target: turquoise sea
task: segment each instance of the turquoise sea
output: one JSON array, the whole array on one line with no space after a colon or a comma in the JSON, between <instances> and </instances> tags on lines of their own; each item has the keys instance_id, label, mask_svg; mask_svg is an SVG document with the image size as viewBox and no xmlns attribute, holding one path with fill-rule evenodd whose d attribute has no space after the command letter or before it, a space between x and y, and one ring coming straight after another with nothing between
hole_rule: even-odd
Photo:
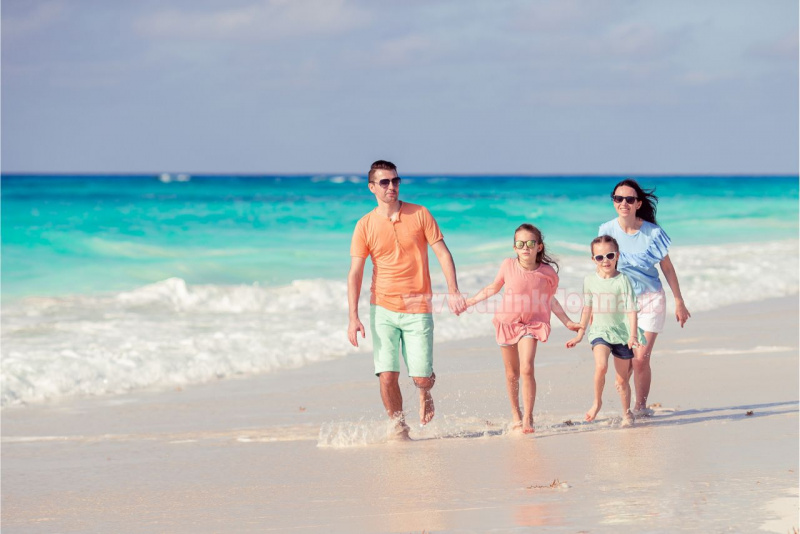
<instances>
[{"instance_id":1,"label":"turquoise sea","mask_svg":"<svg viewBox=\"0 0 800 534\"><path fill-rule=\"evenodd\" d=\"M176 276L191 284L260 284L276 287L299 279L343 279L349 265L349 240L356 221L376 204L363 176L198 176L176 175L124 176L2 176L2 298L36 295L90 294L131 289ZM426 205L437 218L458 266L498 261L498 249L504 249L518 223L531 222L540 227L554 252L570 251L592 240L599 224L616 216L608 194L620 176L406 176L401 187L401 199ZM643 186L655 189L661 200L658 219L677 245L730 244L798 238L798 177L658 176L639 179Z\"/></svg>"},{"instance_id":2,"label":"turquoise sea","mask_svg":"<svg viewBox=\"0 0 800 534\"><path fill-rule=\"evenodd\" d=\"M90 176L2 175L2 405L59 400L73 396L119 394L143 388L163 388L297 367L371 350L369 340L356 350L346 342L347 311L346 284L350 237L356 221L376 205L363 175L273 176L225 176L166 174ZM636 178L660 197L658 220L674 241L670 252L690 311L798 293L798 176L645 176ZM600 224L616 216L609 194L621 176L416 176L404 176L399 198L427 206L438 221L457 265L461 291L472 294L492 280L502 259L510 255L513 230L524 221L539 226L560 264L560 297L569 313L579 313L581 280L592 268L587 249ZM491 317L478 311L455 318L444 308L436 318L436 340L491 335ZM431 257L434 292L445 293L441 272ZM362 293L362 315L367 314L368 278Z\"/></svg>"}]
</instances>

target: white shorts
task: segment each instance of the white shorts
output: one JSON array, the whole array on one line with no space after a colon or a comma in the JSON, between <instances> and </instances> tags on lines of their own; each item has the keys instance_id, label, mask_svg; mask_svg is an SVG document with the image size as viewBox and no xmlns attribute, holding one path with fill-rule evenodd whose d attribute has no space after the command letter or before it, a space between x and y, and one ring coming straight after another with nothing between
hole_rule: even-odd
<instances>
[{"instance_id":1,"label":"white shorts","mask_svg":"<svg viewBox=\"0 0 800 534\"><path fill-rule=\"evenodd\" d=\"M640 294L637 299L639 309L638 316L638 327L647 332L660 333L663 329L665 323L666 313L666 296L662 287L658 292L649 292Z\"/></svg>"}]
</instances>

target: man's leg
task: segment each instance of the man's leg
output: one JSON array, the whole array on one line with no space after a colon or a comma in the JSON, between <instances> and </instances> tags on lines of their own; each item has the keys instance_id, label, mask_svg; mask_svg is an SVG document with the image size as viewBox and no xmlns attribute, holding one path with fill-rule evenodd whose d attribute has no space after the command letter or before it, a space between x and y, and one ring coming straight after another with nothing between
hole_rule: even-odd
<instances>
[{"instance_id":1,"label":"man's leg","mask_svg":"<svg viewBox=\"0 0 800 534\"><path fill-rule=\"evenodd\" d=\"M420 402L420 422L424 425L431 421L434 416L435 411L433 399L430 392L435 383L435 376L432 363L433 357L433 319L431 313L423 314L404 314L402 324L402 353L410 376L419 390Z\"/></svg>"},{"instance_id":2,"label":"man's leg","mask_svg":"<svg viewBox=\"0 0 800 534\"><path fill-rule=\"evenodd\" d=\"M381 397L388 416L402 422L403 414L402 396L398 381L400 372L399 356L401 332L397 326L396 321L397 314L376 305L371 306L370 322L373 344L375 372L379 379Z\"/></svg>"},{"instance_id":3,"label":"man's leg","mask_svg":"<svg viewBox=\"0 0 800 534\"><path fill-rule=\"evenodd\" d=\"M416 386L419 390L420 398L420 420L423 425L427 424L433 417L435 413L434 403L430 391L435 383L435 373L432 373L430 377L426 378L420 377L413 377L413 380Z\"/></svg>"},{"instance_id":4,"label":"man's leg","mask_svg":"<svg viewBox=\"0 0 800 534\"><path fill-rule=\"evenodd\" d=\"M403 403L401 391L399 385L399 372L386 371L379 374L380 390L382 400L388 416L393 419L403 418Z\"/></svg>"}]
</instances>

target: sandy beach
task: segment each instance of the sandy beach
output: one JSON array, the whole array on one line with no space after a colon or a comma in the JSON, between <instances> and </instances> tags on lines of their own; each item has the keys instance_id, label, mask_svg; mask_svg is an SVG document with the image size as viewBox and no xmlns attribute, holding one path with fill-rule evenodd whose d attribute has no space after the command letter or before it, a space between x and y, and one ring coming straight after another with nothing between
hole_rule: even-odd
<instances>
[{"instance_id":1,"label":"sandy beach","mask_svg":"<svg viewBox=\"0 0 800 534\"><path fill-rule=\"evenodd\" d=\"M6 408L2 414L2 524L4 532L487 532L526 532L537 526L551 532L791 532L798 527L798 303L794 296L696 313L683 330L670 321L656 348L651 399L657 413L629 428L619 428L620 404L610 374L598 422L581 422L591 402L592 358L586 343L570 351L563 346L570 333L559 327L537 353L536 435L527 437L507 433L509 416L501 361L487 322L487 336L437 345L436 419L425 429L412 425L411 442L389 442L370 357L362 354L299 369L179 389ZM402 380L406 406L412 420L418 404L410 381Z\"/></svg>"}]
</instances>

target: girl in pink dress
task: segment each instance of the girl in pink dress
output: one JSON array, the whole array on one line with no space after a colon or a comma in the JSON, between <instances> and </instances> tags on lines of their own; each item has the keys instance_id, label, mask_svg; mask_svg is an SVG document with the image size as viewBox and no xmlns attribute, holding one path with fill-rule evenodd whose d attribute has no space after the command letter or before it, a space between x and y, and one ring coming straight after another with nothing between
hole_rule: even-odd
<instances>
[{"instance_id":1,"label":"girl in pink dress","mask_svg":"<svg viewBox=\"0 0 800 534\"><path fill-rule=\"evenodd\" d=\"M569 330L576 330L581 326L570 320L555 296L558 285L557 263L547 255L541 232L532 224L523 224L516 229L514 236L514 249L516 257L504 260L494 281L467 300L467 305L472 306L496 294L505 286L502 302L495 312L493 321L496 331L496 340L501 349L506 372L507 389L512 409L512 429L520 429L526 434L534 432L533 414L536 392L536 383L534 373L534 361L538 341L546 342L550 332L550 316L552 311ZM522 412L519 403L520 377L522 378Z\"/></svg>"}]
</instances>

